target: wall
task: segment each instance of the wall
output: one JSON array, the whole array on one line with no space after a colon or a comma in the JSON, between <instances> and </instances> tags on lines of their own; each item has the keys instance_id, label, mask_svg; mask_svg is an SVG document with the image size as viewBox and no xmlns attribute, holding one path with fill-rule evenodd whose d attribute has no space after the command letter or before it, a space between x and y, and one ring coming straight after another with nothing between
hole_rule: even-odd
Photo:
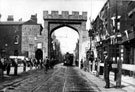
<instances>
[{"instance_id":1,"label":"wall","mask_svg":"<svg viewBox=\"0 0 135 92\"><path fill-rule=\"evenodd\" d=\"M22 48L21 50L24 56L25 54L26 56L27 51L28 53L28 57L34 57L35 55L35 51L37 46L36 39L37 41L39 34L40 36L40 25L23 25L22 28L22 46L21 44Z\"/></svg>"},{"instance_id":2,"label":"wall","mask_svg":"<svg viewBox=\"0 0 135 92\"><path fill-rule=\"evenodd\" d=\"M5 49L6 49L6 55L11 56L9 55L14 55L14 50L18 50L18 55L21 55L21 25L15 24L17 25L13 24L0 24L0 50ZM15 40L15 36L19 35L17 36L19 36L19 42L18 40L19 43L18 44L14 44Z\"/></svg>"}]
</instances>

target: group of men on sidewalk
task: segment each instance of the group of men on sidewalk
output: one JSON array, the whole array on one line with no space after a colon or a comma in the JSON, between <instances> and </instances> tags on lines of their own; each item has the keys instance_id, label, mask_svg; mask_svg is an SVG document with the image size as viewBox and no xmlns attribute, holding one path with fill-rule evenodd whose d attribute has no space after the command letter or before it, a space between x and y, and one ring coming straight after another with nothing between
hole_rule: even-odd
<instances>
[{"instance_id":1,"label":"group of men on sidewalk","mask_svg":"<svg viewBox=\"0 0 135 92\"><path fill-rule=\"evenodd\" d=\"M6 74L9 75L10 75L11 68L12 66L14 70L14 74L15 76L18 75L18 68L19 66L22 67L23 67L23 71L21 72L26 72L26 67L30 67L30 71L31 70L33 66L34 67L37 69L44 69L44 70L46 74L49 68L53 68L53 67L56 62L56 60L54 59L50 59L50 61L48 57L47 57L43 60L44 59L38 60L35 59L31 60L33 59L28 59L28 61L25 57L24 60L21 60L22 64L21 62L21 66L20 65L18 62L20 62L17 58L14 59L0 58L0 79L3 79L4 77L4 71L6 71Z\"/></svg>"},{"instance_id":2,"label":"group of men on sidewalk","mask_svg":"<svg viewBox=\"0 0 135 92\"><path fill-rule=\"evenodd\" d=\"M7 58L8 59L4 58L0 58L0 79L3 78L4 72L5 71L7 71L7 75L11 74L10 73L10 69L11 65L10 66L11 61Z\"/></svg>"}]
</instances>

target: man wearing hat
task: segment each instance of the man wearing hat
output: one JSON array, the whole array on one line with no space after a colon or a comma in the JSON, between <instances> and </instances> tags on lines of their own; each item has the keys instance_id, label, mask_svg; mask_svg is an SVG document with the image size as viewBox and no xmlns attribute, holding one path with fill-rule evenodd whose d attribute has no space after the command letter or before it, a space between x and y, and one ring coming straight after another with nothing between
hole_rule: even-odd
<instances>
[{"instance_id":1,"label":"man wearing hat","mask_svg":"<svg viewBox=\"0 0 135 92\"><path fill-rule=\"evenodd\" d=\"M107 51L105 51L104 54L104 78L106 83L105 88L109 88L110 86L109 74L111 69L111 63L109 58L108 55Z\"/></svg>"}]
</instances>

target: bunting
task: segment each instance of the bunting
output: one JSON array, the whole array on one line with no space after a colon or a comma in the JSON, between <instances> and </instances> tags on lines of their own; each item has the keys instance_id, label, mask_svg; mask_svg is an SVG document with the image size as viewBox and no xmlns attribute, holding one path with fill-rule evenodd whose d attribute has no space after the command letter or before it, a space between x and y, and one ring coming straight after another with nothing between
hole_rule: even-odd
<instances>
[{"instance_id":1,"label":"bunting","mask_svg":"<svg viewBox=\"0 0 135 92\"><path fill-rule=\"evenodd\" d=\"M105 33L105 37L102 36L103 39L105 39L109 37L110 35L106 27L106 23L107 24L109 23L105 20L104 16L105 12L105 8L104 10L101 10L100 14L99 12L99 17L102 22ZM110 7L108 2L106 6L108 9Z\"/></svg>"}]
</instances>

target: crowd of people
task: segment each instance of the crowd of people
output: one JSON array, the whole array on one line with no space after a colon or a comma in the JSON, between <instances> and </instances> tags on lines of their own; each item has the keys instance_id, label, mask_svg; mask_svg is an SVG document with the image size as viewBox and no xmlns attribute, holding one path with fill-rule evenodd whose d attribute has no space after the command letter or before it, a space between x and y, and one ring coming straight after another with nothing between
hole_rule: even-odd
<instances>
[{"instance_id":1,"label":"crowd of people","mask_svg":"<svg viewBox=\"0 0 135 92\"><path fill-rule=\"evenodd\" d=\"M21 66L23 67L23 72L26 72L26 67L30 67L31 70L34 66L36 69L44 69L44 70L46 74L48 69L52 69L56 63L57 62L56 59L52 58L53 59L49 59L47 56L45 59L37 59L33 58L35 59L29 58L25 58L22 60L17 59L17 58L12 59L10 58L0 58L0 78L3 78L4 72L5 70L6 72L7 73L5 74L10 75L11 67L14 67L14 75L17 75L18 73L18 67Z\"/></svg>"}]
</instances>

